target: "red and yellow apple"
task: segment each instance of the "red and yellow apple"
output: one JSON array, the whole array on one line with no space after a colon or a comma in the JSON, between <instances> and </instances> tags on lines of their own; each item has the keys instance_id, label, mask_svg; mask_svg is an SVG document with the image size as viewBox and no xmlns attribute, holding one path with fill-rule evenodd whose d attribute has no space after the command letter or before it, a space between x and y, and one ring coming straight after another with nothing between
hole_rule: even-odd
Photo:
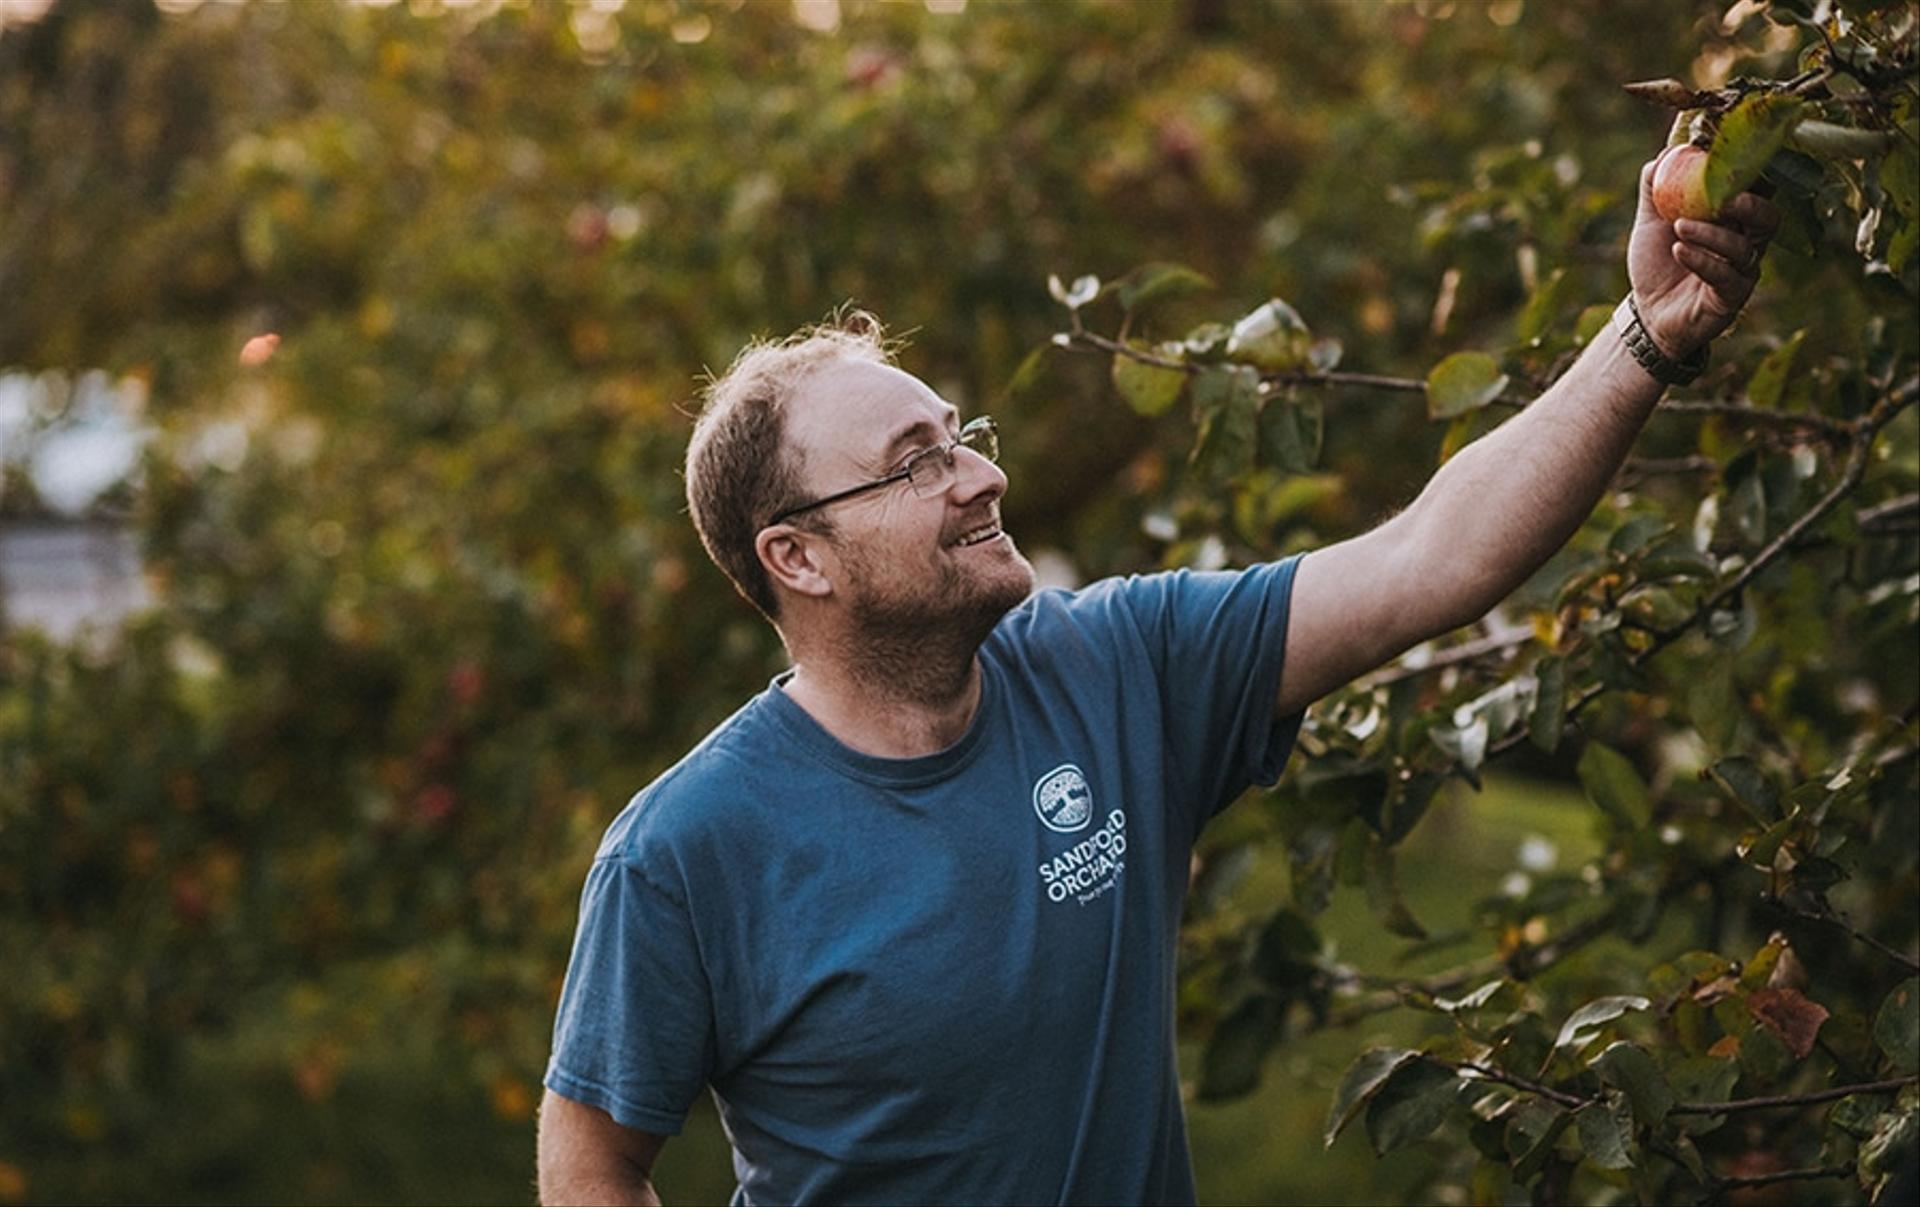
<instances>
[{"instance_id":1,"label":"red and yellow apple","mask_svg":"<svg viewBox=\"0 0 1920 1207\"><path fill-rule=\"evenodd\" d=\"M1708 153L1702 148L1689 143L1667 148L1656 163L1652 187L1654 208L1670 222L1682 217L1711 222L1718 214L1708 200L1705 176Z\"/></svg>"}]
</instances>

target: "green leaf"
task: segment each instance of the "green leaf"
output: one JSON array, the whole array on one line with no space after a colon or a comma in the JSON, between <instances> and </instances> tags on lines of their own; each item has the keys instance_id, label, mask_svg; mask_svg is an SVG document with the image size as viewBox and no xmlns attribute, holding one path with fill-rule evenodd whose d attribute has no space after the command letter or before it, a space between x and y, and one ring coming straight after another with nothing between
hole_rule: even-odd
<instances>
[{"instance_id":1,"label":"green leaf","mask_svg":"<svg viewBox=\"0 0 1920 1207\"><path fill-rule=\"evenodd\" d=\"M1199 361L1213 361L1223 354L1225 346L1231 335L1231 330L1225 324L1210 321L1201 324L1189 331L1182 341L1182 347L1190 360Z\"/></svg>"},{"instance_id":2,"label":"green leaf","mask_svg":"<svg viewBox=\"0 0 1920 1207\"><path fill-rule=\"evenodd\" d=\"M1651 1003L1644 997L1628 995L1615 995L1599 998L1582 1006L1571 1014L1558 1032L1553 1046L1555 1050L1581 1047L1593 1040L1604 1025L1630 1012L1647 1010Z\"/></svg>"},{"instance_id":3,"label":"green leaf","mask_svg":"<svg viewBox=\"0 0 1920 1207\"><path fill-rule=\"evenodd\" d=\"M1746 961L1741 969L1738 979L1740 988L1750 991L1765 987L1784 952L1789 948L1784 935L1777 933L1758 949L1753 957Z\"/></svg>"},{"instance_id":4,"label":"green leaf","mask_svg":"<svg viewBox=\"0 0 1920 1207\"><path fill-rule=\"evenodd\" d=\"M1530 1099L1514 1110L1508 1126L1506 1139L1508 1151L1514 1160L1513 1175L1517 1183L1529 1182L1544 1166L1560 1136L1573 1121L1572 1115L1562 1108L1538 1099Z\"/></svg>"},{"instance_id":5,"label":"green leaf","mask_svg":"<svg viewBox=\"0 0 1920 1207\"><path fill-rule=\"evenodd\" d=\"M1736 1061L1703 1055L1681 1060L1667 1070L1667 1080L1677 1100L1698 1103L1718 1103L1728 1101L1741 1069ZM1669 1116L1672 1125L1690 1134L1703 1134L1720 1126L1726 1120L1724 1115L1689 1115Z\"/></svg>"},{"instance_id":6,"label":"green leaf","mask_svg":"<svg viewBox=\"0 0 1920 1207\"><path fill-rule=\"evenodd\" d=\"M1804 376L1796 378L1794 373L1799 352L1805 341L1807 332L1801 328L1766 356L1747 382L1746 392L1752 404L1760 407L1778 409L1791 400L1805 403L1804 390L1790 391L1789 386L1804 384Z\"/></svg>"},{"instance_id":7,"label":"green leaf","mask_svg":"<svg viewBox=\"0 0 1920 1207\"><path fill-rule=\"evenodd\" d=\"M1763 172L1763 178L1788 191L1788 195L1797 194L1802 197L1810 197L1819 192L1825 181L1825 170L1819 162L1804 154L1790 149L1783 149L1772 156ZM1781 198L1781 194L1776 194L1776 205Z\"/></svg>"},{"instance_id":8,"label":"green leaf","mask_svg":"<svg viewBox=\"0 0 1920 1207\"><path fill-rule=\"evenodd\" d=\"M1857 1140L1865 1140L1873 1134L1878 1119L1891 1100L1887 1095L1874 1093L1848 1095L1835 1104L1828 1116L1827 1123L1829 1130L1838 1130Z\"/></svg>"},{"instance_id":9,"label":"green leaf","mask_svg":"<svg viewBox=\"0 0 1920 1207\"><path fill-rule=\"evenodd\" d=\"M1299 989L1314 974L1321 945L1319 937L1305 917L1292 909L1282 908L1273 914L1261 931L1251 963L1253 972L1274 988L1290 992Z\"/></svg>"},{"instance_id":10,"label":"green leaf","mask_svg":"<svg viewBox=\"0 0 1920 1207\"><path fill-rule=\"evenodd\" d=\"M1123 399L1137 412L1148 417L1162 415L1177 401L1189 375L1185 371L1145 363L1124 354L1116 353L1113 359L1111 374L1113 383ZM1167 343L1150 350L1143 344L1134 341L1129 346L1177 360L1182 354L1181 344Z\"/></svg>"},{"instance_id":11,"label":"green leaf","mask_svg":"<svg viewBox=\"0 0 1920 1207\"><path fill-rule=\"evenodd\" d=\"M1795 888L1809 893L1823 893L1848 877L1845 868L1833 859L1817 856L1811 856L1798 860L1791 872L1791 879Z\"/></svg>"},{"instance_id":12,"label":"green leaf","mask_svg":"<svg viewBox=\"0 0 1920 1207\"><path fill-rule=\"evenodd\" d=\"M1258 378L1253 371L1241 366L1205 368L1195 381L1194 405L1202 420L1190 460L1200 481L1216 487L1251 467L1258 437L1259 407Z\"/></svg>"},{"instance_id":13,"label":"green leaf","mask_svg":"<svg viewBox=\"0 0 1920 1207\"><path fill-rule=\"evenodd\" d=\"M1369 903L1384 928L1394 934L1413 939L1425 939L1429 933L1413 916L1405 902L1398 884L1393 850L1383 842L1377 841L1368 850L1366 892Z\"/></svg>"},{"instance_id":14,"label":"green leaf","mask_svg":"<svg viewBox=\"0 0 1920 1207\"><path fill-rule=\"evenodd\" d=\"M1529 738L1537 748L1550 753L1557 748L1563 731L1565 718L1566 670L1564 659L1558 656L1550 656L1540 660L1535 671L1539 683L1529 723Z\"/></svg>"},{"instance_id":15,"label":"green leaf","mask_svg":"<svg viewBox=\"0 0 1920 1207\"><path fill-rule=\"evenodd\" d=\"M1292 900L1296 906L1309 916L1322 912L1329 902L1334 882L1335 858L1341 846L1341 832L1325 825L1313 824L1305 827L1291 837L1287 847Z\"/></svg>"},{"instance_id":16,"label":"green leaf","mask_svg":"<svg viewBox=\"0 0 1920 1207\"><path fill-rule=\"evenodd\" d=\"M1736 844L1736 853L1754 867L1763 871L1771 870L1779 850L1798 825L1797 819L1789 818L1773 824L1763 830L1746 834Z\"/></svg>"},{"instance_id":17,"label":"green leaf","mask_svg":"<svg viewBox=\"0 0 1920 1207\"><path fill-rule=\"evenodd\" d=\"M1043 344L1029 352L1020 363L1005 389L1003 397L1013 399L1024 397L1039 380L1045 367L1052 346Z\"/></svg>"},{"instance_id":18,"label":"green leaf","mask_svg":"<svg viewBox=\"0 0 1920 1207\"><path fill-rule=\"evenodd\" d=\"M1260 414L1259 429L1260 456L1263 462L1288 473L1299 474L1311 472L1319 456L1324 430L1324 410L1320 399L1296 401L1279 396L1268 400Z\"/></svg>"},{"instance_id":19,"label":"green leaf","mask_svg":"<svg viewBox=\"0 0 1920 1207\"><path fill-rule=\"evenodd\" d=\"M1589 741L1576 766L1577 774L1590 799L1623 829L1634 829L1644 826L1651 816L1647 786L1627 758L1603 743Z\"/></svg>"},{"instance_id":20,"label":"green leaf","mask_svg":"<svg viewBox=\"0 0 1920 1207\"><path fill-rule=\"evenodd\" d=\"M1377 1154L1382 1156L1428 1136L1443 1122L1458 1096L1461 1079L1451 1070L1428 1060L1418 1060L1396 1069L1373 1096L1367 1108L1366 1125L1369 1138Z\"/></svg>"},{"instance_id":21,"label":"green leaf","mask_svg":"<svg viewBox=\"0 0 1920 1207\"><path fill-rule=\"evenodd\" d=\"M1889 241L1885 256L1889 269L1896 275L1902 273L1920 245L1920 217L1907 217Z\"/></svg>"},{"instance_id":22,"label":"green leaf","mask_svg":"<svg viewBox=\"0 0 1920 1207\"><path fill-rule=\"evenodd\" d=\"M1266 373L1297 372L1309 366L1312 340L1306 324L1296 310L1283 300L1274 298L1239 320L1234 326L1226 347L1226 355L1230 358L1253 366Z\"/></svg>"},{"instance_id":23,"label":"green leaf","mask_svg":"<svg viewBox=\"0 0 1920 1207\"><path fill-rule=\"evenodd\" d=\"M1393 1048L1375 1048L1363 1053L1347 1068L1333 1098L1323 1131L1324 1144L1329 1148L1352 1119L1396 1070L1421 1056L1417 1051Z\"/></svg>"},{"instance_id":24,"label":"green leaf","mask_svg":"<svg viewBox=\"0 0 1920 1207\"><path fill-rule=\"evenodd\" d=\"M1265 1054L1281 1036L1285 1007L1277 997L1263 994L1249 998L1218 1023L1206 1046L1197 1093L1202 1100L1213 1101L1242 1096L1258 1086Z\"/></svg>"},{"instance_id":25,"label":"green leaf","mask_svg":"<svg viewBox=\"0 0 1920 1207\"><path fill-rule=\"evenodd\" d=\"M1620 1040L1608 1046L1590 1064L1604 1081L1622 1091L1630 1102L1634 1118L1642 1125L1657 1129L1662 1125L1676 1100L1673 1091L1650 1055L1636 1044Z\"/></svg>"},{"instance_id":26,"label":"green leaf","mask_svg":"<svg viewBox=\"0 0 1920 1207\"><path fill-rule=\"evenodd\" d=\"M1121 279L1117 286L1118 299L1128 313L1140 310L1161 301L1211 290L1215 286L1211 280L1198 272L1183 265L1170 263L1151 263L1137 268Z\"/></svg>"},{"instance_id":27,"label":"green leaf","mask_svg":"<svg viewBox=\"0 0 1920 1207\"><path fill-rule=\"evenodd\" d=\"M1874 1207L1890 1207L1895 1203L1913 1201L1916 1159L1916 1149L1920 1149L1920 1114L1910 1109L1902 1112L1887 1112L1880 1117L1874 1133L1859 1149L1859 1170L1863 1184L1870 1188Z\"/></svg>"},{"instance_id":28,"label":"green leaf","mask_svg":"<svg viewBox=\"0 0 1920 1207\"><path fill-rule=\"evenodd\" d=\"M1787 133L1785 141L1799 150L1824 160L1846 163L1858 160L1877 160L1898 141L1889 131L1870 130L1813 119L1794 123Z\"/></svg>"},{"instance_id":29,"label":"green leaf","mask_svg":"<svg viewBox=\"0 0 1920 1207\"><path fill-rule=\"evenodd\" d=\"M1562 268L1555 268L1536 288L1516 320L1516 332L1519 342L1526 343L1542 336L1550 329L1554 320L1573 303L1579 294L1582 282L1571 276Z\"/></svg>"},{"instance_id":30,"label":"green leaf","mask_svg":"<svg viewBox=\"0 0 1920 1207\"><path fill-rule=\"evenodd\" d=\"M1895 140L1882 166L1880 177L1883 188L1898 210L1910 219L1920 215L1920 153L1909 139L1902 137Z\"/></svg>"},{"instance_id":31,"label":"green leaf","mask_svg":"<svg viewBox=\"0 0 1920 1207\"><path fill-rule=\"evenodd\" d=\"M1449 356L1436 365L1427 378L1428 413L1431 419L1452 419L1485 406L1497 399L1509 384L1509 377L1501 371L1499 361L1491 355L1479 352L1460 352Z\"/></svg>"},{"instance_id":32,"label":"green leaf","mask_svg":"<svg viewBox=\"0 0 1920 1207\"><path fill-rule=\"evenodd\" d=\"M1582 1146L1589 1159L1601 1168L1616 1170L1632 1168L1634 1164L1632 1116L1623 1095L1607 1094L1603 1101L1593 1103L1575 1112L1575 1122Z\"/></svg>"},{"instance_id":33,"label":"green leaf","mask_svg":"<svg viewBox=\"0 0 1920 1207\"><path fill-rule=\"evenodd\" d=\"M1380 835L1389 844L1395 844L1407 835L1429 808L1438 790L1445 782L1445 776L1427 772L1420 772L1405 780L1394 779L1382 812Z\"/></svg>"},{"instance_id":34,"label":"green leaf","mask_svg":"<svg viewBox=\"0 0 1920 1207\"><path fill-rule=\"evenodd\" d=\"M1667 534L1671 529L1671 525L1664 517L1655 515L1639 515L1629 519L1610 535L1608 545L1609 553L1622 558L1629 557L1645 548L1657 538Z\"/></svg>"},{"instance_id":35,"label":"green leaf","mask_svg":"<svg viewBox=\"0 0 1920 1207\"><path fill-rule=\"evenodd\" d=\"M1646 580L1673 578L1682 578L1712 580L1718 577L1717 565L1711 557L1699 551L1685 538L1677 538L1659 544L1642 555L1638 563L1641 577Z\"/></svg>"},{"instance_id":36,"label":"green leaf","mask_svg":"<svg viewBox=\"0 0 1920 1207\"><path fill-rule=\"evenodd\" d=\"M1745 756L1736 756L1714 762L1709 769L1710 775L1748 816L1762 825L1769 825L1781 818L1778 789L1757 763Z\"/></svg>"},{"instance_id":37,"label":"green leaf","mask_svg":"<svg viewBox=\"0 0 1920 1207\"><path fill-rule=\"evenodd\" d=\"M1468 1189L1468 1201L1475 1204L1504 1204L1512 1201L1513 1177L1511 1170L1504 1159L1504 1152L1501 1159L1482 1158L1475 1162Z\"/></svg>"},{"instance_id":38,"label":"green leaf","mask_svg":"<svg viewBox=\"0 0 1920 1207\"><path fill-rule=\"evenodd\" d=\"M1524 989L1516 982L1502 978L1487 982L1458 1000L1436 999L1436 1006L1444 1013L1452 1014L1471 1013L1483 1010L1492 1010L1507 1014L1518 1007L1525 995Z\"/></svg>"},{"instance_id":39,"label":"green leaf","mask_svg":"<svg viewBox=\"0 0 1920 1207\"><path fill-rule=\"evenodd\" d=\"M1898 986L1889 993L1876 1015L1873 1033L1875 1041L1898 1073L1909 1074L1920 1072L1920 978L1911 978Z\"/></svg>"},{"instance_id":40,"label":"green leaf","mask_svg":"<svg viewBox=\"0 0 1920 1207\"><path fill-rule=\"evenodd\" d=\"M1575 333L1575 340L1578 345L1584 346L1605 329L1610 321L1614 307L1610 303L1585 307L1576 320Z\"/></svg>"},{"instance_id":41,"label":"green leaf","mask_svg":"<svg viewBox=\"0 0 1920 1207\"><path fill-rule=\"evenodd\" d=\"M1799 99L1780 93L1751 93L1724 117L1709 153L1704 173L1707 202L1716 212L1756 181L1800 117L1805 106Z\"/></svg>"},{"instance_id":42,"label":"green leaf","mask_svg":"<svg viewBox=\"0 0 1920 1207\"><path fill-rule=\"evenodd\" d=\"M1700 735L1711 747L1724 748L1732 741L1738 727L1739 710L1734 691L1733 672L1729 659L1714 659L1712 664L1702 668L1688 692L1687 709L1689 720Z\"/></svg>"},{"instance_id":43,"label":"green leaf","mask_svg":"<svg viewBox=\"0 0 1920 1207\"><path fill-rule=\"evenodd\" d=\"M1765 1026L1749 1026L1739 1037L1739 1050L1737 1056L1742 1075L1752 1084L1770 1084L1785 1074L1795 1061L1794 1054L1772 1029ZM1723 1007L1734 1008L1746 1014L1746 1005L1735 998L1719 1004ZM1716 1017L1725 1029L1727 1024L1724 1014L1717 1010Z\"/></svg>"}]
</instances>

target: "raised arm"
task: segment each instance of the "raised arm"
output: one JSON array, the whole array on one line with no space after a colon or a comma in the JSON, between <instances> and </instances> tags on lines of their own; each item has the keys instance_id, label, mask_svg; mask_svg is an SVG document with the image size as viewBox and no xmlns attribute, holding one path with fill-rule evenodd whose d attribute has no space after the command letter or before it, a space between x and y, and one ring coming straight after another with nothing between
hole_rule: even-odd
<instances>
[{"instance_id":1,"label":"raised arm","mask_svg":"<svg viewBox=\"0 0 1920 1207\"><path fill-rule=\"evenodd\" d=\"M1543 564L1583 522L1623 461L1664 388L1631 355L1612 326L1598 334L1573 367L1522 412L1450 459L1406 510L1362 536L1308 554L1297 568L1277 707L1287 716L1418 643L1480 618ZM1680 362L1731 324L1757 283L1760 256L1778 221L1772 205L1751 193L1735 199L1721 223L1665 220L1652 207L1651 184L1655 160L1641 172L1638 211L1628 250L1629 279L1648 332L1668 358Z\"/></svg>"},{"instance_id":2,"label":"raised arm","mask_svg":"<svg viewBox=\"0 0 1920 1207\"><path fill-rule=\"evenodd\" d=\"M574 1102L549 1090L544 1095L539 1116L537 1148L538 1198L545 1207L591 1204L630 1207L658 1207L661 1201L651 1181L651 1168L666 1138L622 1126L601 1110Z\"/></svg>"}]
</instances>

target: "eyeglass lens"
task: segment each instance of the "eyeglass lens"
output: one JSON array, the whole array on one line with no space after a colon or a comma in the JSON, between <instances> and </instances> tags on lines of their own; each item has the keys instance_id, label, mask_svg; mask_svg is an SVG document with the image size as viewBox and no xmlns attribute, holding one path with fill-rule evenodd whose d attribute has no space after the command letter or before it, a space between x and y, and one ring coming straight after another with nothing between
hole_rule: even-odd
<instances>
[{"instance_id":1,"label":"eyeglass lens","mask_svg":"<svg viewBox=\"0 0 1920 1207\"><path fill-rule=\"evenodd\" d=\"M997 431L991 423L976 421L963 427L955 441L927 449L910 460L905 467L911 488L917 496L924 497L937 493L945 487L951 476L954 465L954 452L957 447L964 447L991 462L998 461Z\"/></svg>"}]
</instances>

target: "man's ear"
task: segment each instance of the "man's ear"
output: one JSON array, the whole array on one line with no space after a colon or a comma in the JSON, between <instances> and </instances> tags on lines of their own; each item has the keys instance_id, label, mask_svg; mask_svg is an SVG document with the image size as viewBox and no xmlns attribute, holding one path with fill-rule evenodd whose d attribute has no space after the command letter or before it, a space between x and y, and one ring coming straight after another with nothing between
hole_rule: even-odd
<instances>
[{"instance_id":1,"label":"man's ear","mask_svg":"<svg viewBox=\"0 0 1920 1207\"><path fill-rule=\"evenodd\" d=\"M818 597L829 595L833 589L829 571L832 555L825 542L817 536L786 524L777 524L761 530L756 537L756 554L774 583L796 594Z\"/></svg>"}]
</instances>

